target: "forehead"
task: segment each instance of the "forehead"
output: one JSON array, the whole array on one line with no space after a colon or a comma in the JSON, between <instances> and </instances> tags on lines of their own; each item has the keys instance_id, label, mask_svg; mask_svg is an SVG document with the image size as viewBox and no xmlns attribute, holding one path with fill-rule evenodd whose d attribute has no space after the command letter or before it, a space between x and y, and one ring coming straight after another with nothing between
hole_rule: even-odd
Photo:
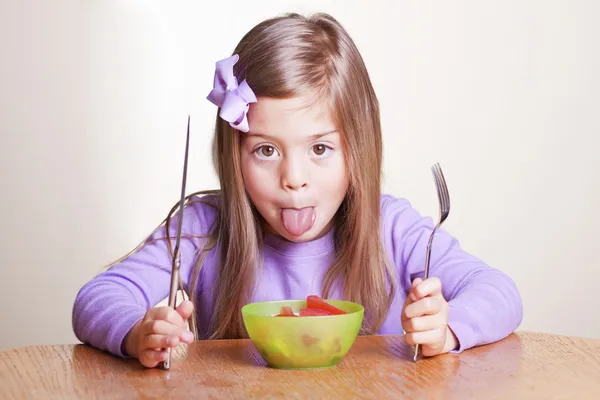
<instances>
[{"instance_id":1,"label":"forehead","mask_svg":"<svg viewBox=\"0 0 600 400\"><path fill-rule=\"evenodd\" d=\"M331 118L329 107L324 101L311 103L311 99L307 97L297 97L286 99L263 98L259 97L256 103L251 104L248 114L248 120L250 128L249 136L254 133L267 134L273 136L307 135L334 130L335 126Z\"/></svg>"}]
</instances>

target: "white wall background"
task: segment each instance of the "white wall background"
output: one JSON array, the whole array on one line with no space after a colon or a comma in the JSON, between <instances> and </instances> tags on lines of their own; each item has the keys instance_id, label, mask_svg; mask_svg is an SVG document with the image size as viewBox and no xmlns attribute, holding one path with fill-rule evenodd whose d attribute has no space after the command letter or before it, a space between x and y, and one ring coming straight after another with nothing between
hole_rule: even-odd
<instances>
[{"instance_id":1,"label":"white wall background","mask_svg":"<svg viewBox=\"0 0 600 400\"><path fill-rule=\"evenodd\" d=\"M361 49L381 101L385 141L385 192L409 198L422 213L437 216L437 203L429 165L441 161L452 193L452 213L446 227L459 237L464 247L514 277L524 297L525 317L521 329L600 338L600 261L596 250L600 220L599 123L600 63L600 4L596 1L503 0L491 1L225 1L0 1L0 106L1 164L0 295L1 313L0 348L37 344L76 342L71 330L71 307L78 289L106 264L132 248L155 227L178 197L187 113L192 115L192 144L188 190L215 188L209 148L215 108L204 98L211 88L215 60L228 56L241 36L261 19L287 11L325 11L334 14L347 28Z\"/></svg>"}]
</instances>

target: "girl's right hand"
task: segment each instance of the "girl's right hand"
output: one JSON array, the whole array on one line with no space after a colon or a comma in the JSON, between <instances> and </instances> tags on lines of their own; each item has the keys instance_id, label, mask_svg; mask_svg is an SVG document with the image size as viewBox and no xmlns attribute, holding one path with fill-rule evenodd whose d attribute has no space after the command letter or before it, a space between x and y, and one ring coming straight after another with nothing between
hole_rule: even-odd
<instances>
[{"instance_id":1,"label":"girl's right hand","mask_svg":"<svg viewBox=\"0 0 600 400\"><path fill-rule=\"evenodd\" d=\"M146 367L151 368L155 367L161 362L166 360L168 355L166 348L177 346L181 342L189 344L193 342L194 336L192 332L187 329L187 322L193 311L193 304L189 301L184 301L175 310L168 306L160 307L155 307L148 310L143 319L137 322L128 334L125 340L125 350L129 356L137 358Z\"/></svg>"}]
</instances>

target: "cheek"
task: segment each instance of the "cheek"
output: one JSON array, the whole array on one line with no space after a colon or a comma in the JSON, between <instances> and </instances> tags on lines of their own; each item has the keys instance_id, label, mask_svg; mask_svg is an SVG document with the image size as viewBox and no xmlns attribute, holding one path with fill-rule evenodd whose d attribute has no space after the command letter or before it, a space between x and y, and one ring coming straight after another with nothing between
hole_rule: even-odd
<instances>
[{"instance_id":1,"label":"cheek","mask_svg":"<svg viewBox=\"0 0 600 400\"><path fill-rule=\"evenodd\" d=\"M244 182L245 187L248 192L252 195L258 188L258 180L257 173L256 169L252 166L252 160L247 157L242 156L242 175Z\"/></svg>"},{"instance_id":2,"label":"cheek","mask_svg":"<svg viewBox=\"0 0 600 400\"><path fill-rule=\"evenodd\" d=\"M274 174L267 167L258 165L250 156L242 157L242 174L246 190L254 203L257 203L257 200L268 196L272 189L270 189L273 184L274 178L270 175Z\"/></svg>"},{"instance_id":3,"label":"cheek","mask_svg":"<svg viewBox=\"0 0 600 400\"><path fill-rule=\"evenodd\" d=\"M317 175L319 190L320 192L327 193L329 198L338 200L341 198L345 197L348 187L348 174L343 157L335 157L329 166L327 173L321 173Z\"/></svg>"}]
</instances>

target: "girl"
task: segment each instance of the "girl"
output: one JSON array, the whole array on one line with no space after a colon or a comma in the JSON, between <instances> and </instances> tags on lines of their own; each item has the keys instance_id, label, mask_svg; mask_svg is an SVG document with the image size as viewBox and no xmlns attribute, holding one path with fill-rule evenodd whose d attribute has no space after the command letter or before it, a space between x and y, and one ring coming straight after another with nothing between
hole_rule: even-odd
<instances>
[{"instance_id":1,"label":"girl","mask_svg":"<svg viewBox=\"0 0 600 400\"><path fill-rule=\"evenodd\" d=\"M232 57L219 61L209 99L219 107L213 145L215 166L222 190L190 195L182 211L171 210L165 221L136 249L82 287L73 305L73 328L80 341L123 357L137 357L144 366L154 367L167 357L166 348L197 339L245 338L240 308L249 302L265 300L300 299L312 294L355 301L366 307L362 334L405 334L408 343L421 345L424 356L464 350L504 338L522 322L522 304L517 288L510 278L460 249L458 242L443 230L436 233L431 255L431 278L422 281L428 238L433 228L431 220L420 216L407 201L380 193L382 142L378 102L359 51L343 27L329 15L320 14L308 17L292 14L260 22L242 38ZM184 215L181 247L181 281L190 298L175 309L154 306L169 294L172 237L181 211ZM188 318L193 331L186 330Z\"/></svg>"}]
</instances>

